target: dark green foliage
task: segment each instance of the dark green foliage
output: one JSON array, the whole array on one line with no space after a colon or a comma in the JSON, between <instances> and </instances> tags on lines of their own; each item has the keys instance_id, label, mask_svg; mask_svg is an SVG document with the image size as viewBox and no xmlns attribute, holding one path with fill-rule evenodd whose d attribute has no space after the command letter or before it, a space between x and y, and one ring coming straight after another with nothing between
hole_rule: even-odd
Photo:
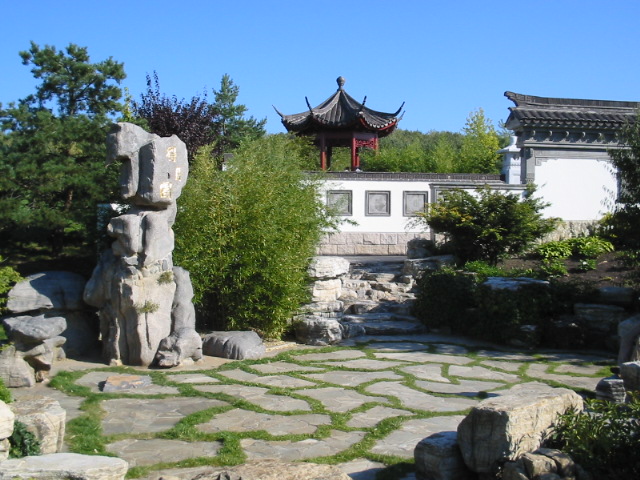
<instances>
[{"instance_id":1,"label":"dark green foliage","mask_svg":"<svg viewBox=\"0 0 640 480\"><path fill-rule=\"evenodd\" d=\"M546 206L541 200L533 197L534 187L529 187L522 199L517 194L503 193L487 188L478 189L476 195L460 189L456 189L443 192L441 199L419 218L436 233L443 233L449 241L456 255L462 263L473 260L483 260L493 265L501 258L523 252L538 239L552 231L556 223L556 219L543 219L541 212Z\"/></svg>"},{"instance_id":2,"label":"dark green foliage","mask_svg":"<svg viewBox=\"0 0 640 480\"><path fill-rule=\"evenodd\" d=\"M591 474L594 479L609 480L640 478L640 456L637 449L640 444L640 397L636 394L629 403L623 405L593 400L587 400L585 412L573 412L563 415L555 427L550 446L563 450Z\"/></svg>"},{"instance_id":3,"label":"dark green foliage","mask_svg":"<svg viewBox=\"0 0 640 480\"><path fill-rule=\"evenodd\" d=\"M623 127L619 133L619 147L608 152L612 160L613 165L617 171L620 188L618 194L617 207L613 214L605 219L603 223L603 229L606 235L620 248L635 250L640 250L640 117L636 116L634 120Z\"/></svg>"},{"instance_id":4,"label":"dark green foliage","mask_svg":"<svg viewBox=\"0 0 640 480\"><path fill-rule=\"evenodd\" d=\"M110 59L92 64L86 48L71 44L62 52L51 46L40 47L33 42L29 51L20 52L24 65L31 65L33 76L41 81L34 94L0 111L0 234L15 241L49 242L55 254L60 252L64 243L94 240L97 204L115 198L118 173L115 168L107 170L104 164L106 149L104 139L112 117L123 108L118 101L122 92L118 85L125 77L123 65Z\"/></svg>"},{"instance_id":5,"label":"dark green foliage","mask_svg":"<svg viewBox=\"0 0 640 480\"><path fill-rule=\"evenodd\" d=\"M475 275L449 269L443 269L435 271L427 271L417 282L418 291L413 313L427 326L431 328L448 328L455 332L463 332L474 316L473 307L475 307L475 292L477 288Z\"/></svg>"},{"instance_id":6,"label":"dark green foliage","mask_svg":"<svg viewBox=\"0 0 640 480\"><path fill-rule=\"evenodd\" d=\"M537 341L555 345L552 332L553 321L572 312L574 303L585 302L594 297L595 289L589 284L550 281L549 285L537 284L522 286L517 290L508 290L494 289L482 284L487 277L498 271L486 269L477 274L451 269L443 269L435 272L426 272L417 284L418 292L413 313L427 326L433 328L448 328L454 333L467 335L495 342L506 343L519 336L523 325L532 325L537 327ZM515 271L506 273L516 275ZM471 264L472 269L478 265Z\"/></svg>"},{"instance_id":7,"label":"dark green foliage","mask_svg":"<svg viewBox=\"0 0 640 480\"><path fill-rule=\"evenodd\" d=\"M28 456L41 455L40 442L35 435L28 430L25 424L19 421L15 421L13 433L9 438L10 444L11 446L9 454L10 458L20 458Z\"/></svg>"},{"instance_id":8,"label":"dark green foliage","mask_svg":"<svg viewBox=\"0 0 640 480\"><path fill-rule=\"evenodd\" d=\"M306 155L309 151L306 143L279 135L275 135L243 144L236 152L226 171L220 171L205 150L198 154L188 183L179 201L179 211L174 229L176 238L175 263L190 271L194 288L200 328L224 330L252 329L270 337L277 337L285 330L289 317L308 296L306 269L324 227L328 225L328 218L318 194L316 182L304 175L299 166L309 161Z\"/></svg>"},{"instance_id":9,"label":"dark green foliage","mask_svg":"<svg viewBox=\"0 0 640 480\"><path fill-rule=\"evenodd\" d=\"M484 285L480 285L475 293L477 312L476 319L468 325L467 333L474 337L505 344L518 337L522 326L527 325L543 326L546 321L553 315L553 298L549 287L545 285L524 285L517 290L493 289Z\"/></svg>"}]
</instances>

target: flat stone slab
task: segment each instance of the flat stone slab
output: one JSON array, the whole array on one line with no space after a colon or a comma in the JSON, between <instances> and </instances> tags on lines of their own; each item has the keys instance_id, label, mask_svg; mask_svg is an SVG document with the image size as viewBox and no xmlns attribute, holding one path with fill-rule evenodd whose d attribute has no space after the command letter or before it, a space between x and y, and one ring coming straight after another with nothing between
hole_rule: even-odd
<instances>
[{"instance_id":1,"label":"flat stone slab","mask_svg":"<svg viewBox=\"0 0 640 480\"><path fill-rule=\"evenodd\" d=\"M166 378L170 381L183 384L200 384L215 383L219 383L219 380L204 374L169 374Z\"/></svg>"},{"instance_id":2,"label":"flat stone slab","mask_svg":"<svg viewBox=\"0 0 640 480\"><path fill-rule=\"evenodd\" d=\"M413 342L395 341L397 342L381 342L372 344L365 347L369 349L374 349L377 351L418 351L425 350L429 349L429 345Z\"/></svg>"},{"instance_id":3,"label":"flat stone slab","mask_svg":"<svg viewBox=\"0 0 640 480\"><path fill-rule=\"evenodd\" d=\"M336 465L340 470L349 475L352 480L376 480L377 474L386 468L384 464L379 462L375 462L365 459L354 459L352 461Z\"/></svg>"},{"instance_id":4,"label":"flat stone slab","mask_svg":"<svg viewBox=\"0 0 640 480\"><path fill-rule=\"evenodd\" d=\"M355 387L362 384L376 380L402 380L402 376L390 371L363 371L359 372L343 371L328 371L324 373L305 374L305 377L324 382L349 387Z\"/></svg>"},{"instance_id":5,"label":"flat stone slab","mask_svg":"<svg viewBox=\"0 0 640 480\"><path fill-rule=\"evenodd\" d=\"M556 367L555 370L556 373L568 373L580 375L597 375L599 371L603 368L602 366L592 365L582 365L564 364Z\"/></svg>"},{"instance_id":6,"label":"flat stone slab","mask_svg":"<svg viewBox=\"0 0 640 480\"><path fill-rule=\"evenodd\" d=\"M328 410L336 412L345 412L359 407L366 403L372 402L387 403L387 398L363 395L355 391L334 387L323 388L310 390L304 390L297 393L313 398L321 402Z\"/></svg>"},{"instance_id":7,"label":"flat stone slab","mask_svg":"<svg viewBox=\"0 0 640 480\"><path fill-rule=\"evenodd\" d=\"M594 391L600 379L600 378L581 377L550 373L546 373L550 365L544 364L531 364L525 373L530 377L545 380L552 380L574 388L583 389Z\"/></svg>"},{"instance_id":8,"label":"flat stone slab","mask_svg":"<svg viewBox=\"0 0 640 480\"><path fill-rule=\"evenodd\" d=\"M579 364L595 362L606 362L615 363L616 356L612 354L609 356L590 354L580 354L571 352L567 353L559 352L546 352L540 354L540 358L550 361L568 363Z\"/></svg>"},{"instance_id":9,"label":"flat stone slab","mask_svg":"<svg viewBox=\"0 0 640 480\"><path fill-rule=\"evenodd\" d=\"M424 352L401 352L397 353L389 352L390 353L383 352L374 354L376 358L383 358L408 362L419 363L441 363L455 365L465 365L474 361L473 359L461 356L439 354Z\"/></svg>"},{"instance_id":10,"label":"flat stone slab","mask_svg":"<svg viewBox=\"0 0 640 480\"><path fill-rule=\"evenodd\" d=\"M476 352L478 356L483 357L488 357L497 359L518 361L523 362L531 362L536 360L535 356L514 352L510 352L494 350L480 350Z\"/></svg>"},{"instance_id":11,"label":"flat stone slab","mask_svg":"<svg viewBox=\"0 0 640 480\"><path fill-rule=\"evenodd\" d=\"M486 366L503 370L511 372L517 372L521 366L525 364L524 362L510 362L504 361L486 360L482 361L482 365L486 365Z\"/></svg>"},{"instance_id":12,"label":"flat stone slab","mask_svg":"<svg viewBox=\"0 0 640 480\"><path fill-rule=\"evenodd\" d=\"M38 456L34 456L5 460L0 467L0 479L48 479L115 480L124 479L128 469L127 462L122 459L105 456L83 455L72 453L56 453Z\"/></svg>"},{"instance_id":13,"label":"flat stone slab","mask_svg":"<svg viewBox=\"0 0 640 480\"><path fill-rule=\"evenodd\" d=\"M425 390L436 393L461 395L462 396L473 397L477 396L480 392L489 392L498 388L505 387L504 383L480 381L474 380L460 380L460 384L435 382L429 381L416 381L417 386Z\"/></svg>"},{"instance_id":14,"label":"flat stone slab","mask_svg":"<svg viewBox=\"0 0 640 480\"><path fill-rule=\"evenodd\" d=\"M408 458L413 458L416 445L423 439L431 434L446 431L456 431L459 424L465 416L459 415L454 416L443 416L424 419L415 419L406 421L399 429L391 433L386 437L380 440L372 447L371 452L386 455L393 455Z\"/></svg>"},{"instance_id":15,"label":"flat stone slab","mask_svg":"<svg viewBox=\"0 0 640 480\"><path fill-rule=\"evenodd\" d=\"M114 377L114 372L96 371L94 372L89 372L75 382L78 385L85 386L91 389L92 392L99 393L109 393L107 392L103 392L102 387L109 377ZM120 393L129 393L137 395L177 394L180 392L176 387L151 384L147 386L139 386L139 387L126 392L117 392Z\"/></svg>"},{"instance_id":16,"label":"flat stone slab","mask_svg":"<svg viewBox=\"0 0 640 480\"><path fill-rule=\"evenodd\" d=\"M407 366L400 369L402 371L424 380L429 380L439 382L449 383L451 381L442 375L443 364L433 364L427 363L427 364Z\"/></svg>"},{"instance_id":17,"label":"flat stone slab","mask_svg":"<svg viewBox=\"0 0 640 480\"><path fill-rule=\"evenodd\" d=\"M245 439L241 440L241 446L250 460L258 459L275 458L285 461L298 461L317 457L332 456L348 448L364 438L364 432L355 431L351 432L345 432L333 430L328 438L320 439L307 439L300 441L270 441L250 439Z\"/></svg>"},{"instance_id":18,"label":"flat stone slab","mask_svg":"<svg viewBox=\"0 0 640 480\"><path fill-rule=\"evenodd\" d=\"M152 386L151 376L145 375L112 375L107 377L102 386L102 391L105 393L110 393L128 391Z\"/></svg>"},{"instance_id":19,"label":"flat stone slab","mask_svg":"<svg viewBox=\"0 0 640 480\"><path fill-rule=\"evenodd\" d=\"M463 398L447 397L441 397L427 394L410 388L398 382L380 382L365 388L367 391L374 394L391 395L397 398L404 407L419 410L435 412L446 412L461 411L469 409L476 405L478 401Z\"/></svg>"},{"instance_id":20,"label":"flat stone slab","mask_svg":"<svg viewBox=\"0 0 640 480\"><path fill-rule=\"evenodd\" d=\"M240 369L230 370L219 372L226 377L236 380L249 383L256 383L270 386L288 388L298 388L314 386L315 383L294 377L283 375L275 375L263 376L254 374Z\"/></svg>"},{"instance_id":21,"label":"flat stone slab","mask_svg":"<svg viewBox=\"0 0 640 480\"><path fill-rule=\"evenodd\" d=\"M84 401L84 397L72 396L67 395L57 389L51 388L47 385L42 383L38 383L34 387L26 388L15 388L10 391L15 401L33 396L42 396L51 398L59 402L60 406L66 411L66 421L67 422L85 413L80 408L81 403Z\"/></svg>"},{"instance_id":22,"label":"flat stone slab","mask_svg":"<svg viewBox=\"0 0 640 480\"><path fill-rule=\"evenodd\" d=\"M360 359L344 361L332 362L332 366L333 365L356 370L383 370L395 367L403 364L405 362L389 361L370 359Z\"/></svg>"},{"instance_id":23,"label":"flat stone slab","mask_svg":"<svg viewBox=\"0 0 640 480\"><path fill-rule=\"evenodd\" d=\"M215 457L222 445L220 442L187 442L175 440L157 439L142 440L136 439L125 439L107 445L106 450L127 461L130 467L139 466L147 466L159 463L164 463L177 462L191 458L198 457Z\"/></svg>"},{"instance_id":24,"label":"flat stone slab","mask_svg":"<svg viewBox=\"0 0 640 480\"><path fill-rule=\"evenodd\" d=\"M479 366L475 366L467 367L469 366L452 365L449 369L449 375L452 376L472 378L476 379L495 380L511 383L522 381L520 377L516 375L493 370Z\"/></svg>"},{"instance_id":25,"label":"flat stone slab","mask_svg":"<svg viewBox=\"0 0 640 480\"><path fill-rule=\"evenodd\" d=\"M267 414L238 409L234 409L217 415L208 422L198 425L198 430L207 433L216 433L221 431L246 432L263 430L274 436L293 434L314 434L319 426L331 424L331 416L322 414L284 415Z\"/></svg>"},{"instance_id":26,"label":"flat stone slab","mask_svg":"<svg viewBox=\"0 0 640 480\"><path fill-rule=\"evenodd\" d=\"M352 324L363 327L367 335L411 335L415 333L424 331L426 327L421 323L416 321L396 320L391 320L387 321L381 320L360 320L356 322L349 321L340 323L349 325Z\"/></svg>"},{"instance_id":27,"label":"flat stone slab","mask_svg":"<svg viewBox=\"0 0 640 480\"><path fill-rule=\"evenodd\" d=\"M193 387L200 391L212 393L222 393L245 400L267 410L278 411L297 411L295 410L308 411L311 409L308 403L302 400L286 396L269 394L267 388L239 385L198 385Z\"/></svg>"},{"instance_id":28,"label":"flat stone slab","mask_svg":"<svg viewBox=\"0 0 640 480\"><path fill-rule=\"evenodd\" d=\"M103 434L108 435L119 434L152 433L165 431L173 427L180 420L189 414L215 407L227 406L228 403L213 399L190 397L179 397L175 398L155 399L138 399L122 398L103 401L101 405L105 411L105 415L102 421Z\"/></svg>"},{"instance_id":29,"label":"flat stone slab","mask_svg":"<svg viewBox=\"0 0 640 480\"><path fill-rule=\"evenodd\" d=\"M338 350L338 351L322 353L312 353L297 355L294 357L298 360L305 361L321 361L344 360L360 358L367 356L365 353L359 350Z\"/></svg>"},{"instance_id":30,"label":"flat stone slab","mask_svg":"<svg viewBox=\"0 0 640 480\"><path fill-rule=\"evenodd\" d=\"M387 418L402 416L409 416L413 414L412 412L405 410L398 409L382 406L374 406L374 407L366 411L354 414L351 419L347 422L347 426L354 428L372 428L383 420Z\"/></svg>"},{"instance_id":31,"label":"flat stone slab","mask_svg":"<svg viewBox=\"0 0 640 480\"><path fill-rule=\"evenodd\" d=\"M468 349L465 347L460 345L446 344L433 344L432 347L434 346L437 353L454 355L465 355L468 353Z\"/></svg>"},{"instance_id":32,"label":"flat stone slab","mask_svg":"<svg viewBox=\"0 0 640 480\"><path fill-rule=\"evenodd\" d=\"M279 361L275 362L261 364L251 365L251 368L260 372L268 374L277 373L300 372L312 372L323 371L324 369L316 367L310 366L302 366L294 363Z\"/></svg>"}]
</instances>

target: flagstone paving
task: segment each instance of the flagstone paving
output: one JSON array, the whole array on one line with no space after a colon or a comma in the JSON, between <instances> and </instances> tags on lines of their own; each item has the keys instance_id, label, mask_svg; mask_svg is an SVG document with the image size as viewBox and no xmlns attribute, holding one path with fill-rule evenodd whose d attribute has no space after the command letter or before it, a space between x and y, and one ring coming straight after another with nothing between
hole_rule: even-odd
<instances>
[{"instance_id":1,"label":"flagstone paving","mask_svg":"<svg viewBox=\"0 0 640 480\"><path fill-rule=\"evenodd\" d=\"M150 375L156 382L150 385L114 393L102 393L101 388L108 377L123 373L94 364L75 381L75 385L87 387L92 394L79 390L70 395L44 386L16 391L16 397L47 391L67 409L70 419L85 414L79 408L84 396L91 396L101 409L100 428L106 450L128 461L131 466L148 467L137 474L155 480L163 473L179 478L194 469L180 470L179 462L196 457L213 462L225 462L226 441L248 459L276 458L285 461L298 461L340 455L340 467L355 480L374 480L377 472L402 458L411 463L416 443L432 433L455 430L470 408L488 396L501 395L517 384L547 382L580 390L594 390L604 365L614 365L614 359L604 356L557 352L522 352L505 350L460 338L430 334L417 334L406 338L389 336L350 339L340 348L318 348L282 349L263 360L238 362L205 360L202 364L170 370L136 370L141 375ZM402 480L414 478L411 473Z\"/></svg>"}]
</instances>

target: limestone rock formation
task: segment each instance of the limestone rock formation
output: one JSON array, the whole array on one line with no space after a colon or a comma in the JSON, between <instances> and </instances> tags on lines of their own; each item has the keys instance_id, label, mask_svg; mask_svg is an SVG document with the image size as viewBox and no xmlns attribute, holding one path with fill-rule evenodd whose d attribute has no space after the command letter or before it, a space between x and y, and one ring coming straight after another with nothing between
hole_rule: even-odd
<instances>
[{"instance_id":1,"label":"limestone rock formation","mask_svg":"<svg viewBox=\"0 0 640 480\"><path fill-rule=\"evenodd\" d=\"M9 454L10 448L9 438L13 432L15 420L15 415L8 405L2 401L0 401L0 462L7 459Z\"/></svg>"},{"instance_id":2,"label":"limestone rock formation","mask_svg":"<svg viewBox=\"0 0 640 480\"><path fill-rule=\"evenodd\" d=\"M15 415L15 419L23 423L31 433L33 433L40 442L42 454L58 453L62 450L65 431L66 412L60 405L58 401L47 397L25 397L9 406Z\"/></svg>"},{"instance_id":3,"label":"limestone rock formation","mask_svg":"<svg viewBox=\"0 0 640 480\"><path fill-rule=\"evenodd\" d=\"M565 388L553 388L546 385L522 384L511 389L509 393L495 398L486 399L472 409L469 415L458 425L458 442L465 462L469 469L480 474L495 474L501 462L516 459L525 453L534 451L540 447L550 428L561 414L571 411L581 411L583 407L583 399L573 391Z\"/></svg>"},{"instance_id":4,"label":"limestone rock formation","mask_svg":"<svg viewBox=\"0 0 640 480\"><path fill-rule=\"evenodd\" d=\"M462 457L460 451L457 441L457 433L452 431L446 431L433 434L419 442L414 451L414 455L416 468L416 476L417 480L472 480L476 477L466 466Z\"/></svg>"},{"instance_id":5,"label":"limestone rock formation","mask_svg":"<svg viewBox=\"0 0 640 480\"><path fill-rule=\"evenodd\" d=\"M11 480L17 478L40 480L68 479L81 480L123 480L128 470L128 463L120 458L92 455L83 455L72 453L57 453L6 460L0 464L0 480Z\"/></svg>"},{"instance_id":6,"label":"limestone rock formation","mask_svg":"<svg viewBox=\"0 0 640 480\"><path fill-rule=\"evenodd\" d=\"M49 271L31 275L14 286L8 293L7 308L11 314L3 319L3 324L8 337L12 344L4 348L0 353L0 376L7 386L14 387L33 386L36 382L46 379L54 360L66 358L65 351L73 355L80 355L94 349L98 339L95 316L81 298L86 281L82 276L69 272Z\"/></svg>"},{"instance_id":7,"label":"limestone rock formation","mask_svg":"<svg viewBox=\"0 0 640 480\"><path fill-rule=\"evenodd\" d=\"M119 161L121 165L120 185L122 197L132 205L126 213L111 220L106 230L114 239L111 250L104 253L84 291L84 301L98 308L104 360L110 364L149 365L155 362L160 366L170 367L179 365L184 361L201 359L201 341L195 330L195 315L191 300L193 293L188 273L172 264L172 253L174 246L173 225L177 209L176 202L187 179L188 167L186 146L177 136L162 138L129 123L117 123L107 137L107 162Z\"/></svg>"}]
</instances>

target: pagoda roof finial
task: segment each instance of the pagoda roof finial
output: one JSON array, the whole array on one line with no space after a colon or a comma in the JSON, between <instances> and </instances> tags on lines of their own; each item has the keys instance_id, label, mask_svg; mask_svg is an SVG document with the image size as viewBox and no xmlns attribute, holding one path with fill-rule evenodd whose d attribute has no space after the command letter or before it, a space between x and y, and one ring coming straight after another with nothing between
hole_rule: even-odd
<instances>
[{"instance_id":1,"label":"pagoda roof finial","mask_svg":"<svg viewBox=\"0 0 640 480\"><path fill-rule=\"evenodd\" d=\"M346 80L343 76L339 76L336 80L339 87L338 90L343 90L343 87L346 82Z\"/></svg>"}]
</instances>

